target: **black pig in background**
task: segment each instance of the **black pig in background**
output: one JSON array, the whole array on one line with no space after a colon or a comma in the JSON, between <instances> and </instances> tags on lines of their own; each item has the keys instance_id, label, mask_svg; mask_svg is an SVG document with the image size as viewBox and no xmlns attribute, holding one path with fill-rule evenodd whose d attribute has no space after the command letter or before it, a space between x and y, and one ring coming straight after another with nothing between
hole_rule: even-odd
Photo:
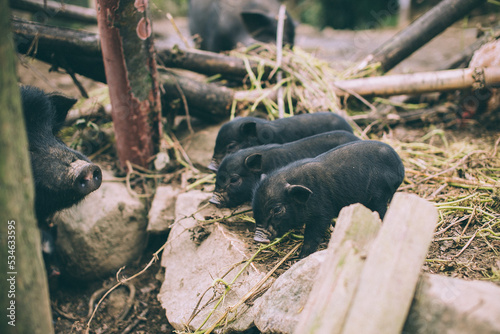
<instances>
[{"instance_id":1,"label":"black pig in background","mask_svg":"<svg viewBox=\"0 0 500 334\"><path fill-rule=\"evenodd\" d=\"M222 160L227 154L232 153L244 148L261 145L275 143L281 144L294 141L317 134L335 130L344 130L352 133L352 129L345 119L331 112L318 112L316 113L304 114L286 118L277 119L273 121L252 117L240 117L224 124L220 129L217 136L212 160L208 168L213 171L217 171Z\"/></svg>"},{"instance_id":2,"label":"black pig in background","mask_svg":"<svg viewBox=\"0 0 500 334\"><path fill-rule=\"evenodd\" d=\"M315 157L340 145L359 140L361 140L350 132L342 130L337 130L319 134L288 143L282 144L270 144L246 148L226 156L223 160L217 172L214 194L210 201L213 204L223 207L231 207L236 206L251 200L253 189L260 179L262 174L266 174L278 168L285 166L290 163L301 159Z\"/></svg>"},{"instance_id":3,"label":"black pig in background","mask_svg":"<svg viewBox=\"0 0 500 334\"><path fill-rule=\"evenodd\" d=\"M57 268L49 269L48 258L53 258L55 233L46 223L48 217L60 210L71 206L79 202L87 195L100 187L102 179L101 169L82 154L66 146L56 135L63 124L69 110L77 100L57 94L47 94L37 88L30 86L24 86L20 88L23 111L28 139L29 149L35 193L35 214L42 232L42 242L49 275Z\"/></svg>"},{"instance_id":4,"label":"black pig in background","mask_svg":"<svg viewBox=\"0 0 500 334\"><path fill-rule=\"evenodd\" d=\"M388 204L404 178L404 167L399 156L389 145L376 141L358 141L340 146L315 158L299 160L273 172L263 179L255 191L252 205L256 223L255 242L267 243L274 238L282 235L289 230L305 225L304 241L300 256L304 257L316 251L326 230L343 207L359 202L373 211L377 211L382 219L385 215Z\"/></svg>"},{"instance_id":5,"label":"black pig in background","mask_svg":"<svg viewBox=\"0 0 500 334\"><path fill-rule=\"evenodd\" d=\"M189 21L190 33L201 37L200 48L208 51L217 52L234 49L239 43L247 46L257 42L276 43L276 37L278 24L277 20L280 4L277 0L189 0ZM295 24L287 12L284 26L283 43L293 46L295 34Z\"/></svg>"}]
</instances>

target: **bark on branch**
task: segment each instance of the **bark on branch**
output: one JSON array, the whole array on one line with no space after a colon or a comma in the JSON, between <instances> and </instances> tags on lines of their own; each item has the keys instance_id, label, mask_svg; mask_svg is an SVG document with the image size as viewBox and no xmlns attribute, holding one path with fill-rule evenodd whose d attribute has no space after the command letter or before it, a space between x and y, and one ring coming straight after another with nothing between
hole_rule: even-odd
<instances>
[{"instance_id":1,"label":"bark on branch","mask_svg":"<svg viewBox=\"0 0 500 334\"><path fill-rule=\"evenodd\" d=\"M387 72L418 49L468 13L476 7L486 2L486 0L444 0L419 18L410 25L374 51L361 62L360 69L369 64L380 63L382 71Z\"/></svg>"},{"instance_id":2,"label":"bark on branch","mask_svg":"<svg viewBox=\"0 0 500 334\"><path fill-rule=\"evenodd\" d=\"M471 68L430 72L426 72L410 74L390 75L349 80L335 82L334 84L338 89L337 95L348 95L351 91L363 96L376 95L378 96L383 95L387 96L409 94L407 95L471 88L479 88L489 86L494 86L500 84L500 68L493 67L489 68Z\"/></svg>"},{"instance_id":3,"label":"bark on branch","mask_svg":"<svg viewBox=\"0 0 500 334\"><path fill-rule=\"evenodd\" d=\"M75 72L100 82L105 82L104 69L102 62L102 54L99 36L94 33L66 28L50 26L13 17L12 26L19 53L25 54L30 51L30 55L38 59L63 68L69 67ZM244 61L239 58L211 52L196 50L185 50L178 48L170 48L159 40L155 46L159 63L170 68L180 68L204 74L209 76L219 74L223 77L233 79L243 79L247 74ZM257 63L250 61L250 66L254 72L257 72ZM268 73L273 69L269 68Z\"/></svg>"},{"instance_id":4,"label":"bark on branch","mask_svg":"<svg viewBox=\"0 0 500 334\"><path fill-rule=\"evenodd\" d=\"M33 0L10 0L9 4L11 8L35 13L39 16L44 16L47 18L51 18L56 16L59 18L63 18L71 20L75 20L83 23L96 24L97 21L94 9L53 1Z\"/></svg>"},{"instance_id":5,"label":"bark on branch","mask_svg":"<svg viewBox=\"0 0 500 334\"><path fill-rule=\"evenodd\" d=\"M17 47L17 51L22 54L27 54L52 65L66 69L70 69L74 72L100 82L106 82L99 36L96 34L74 29L56 27L28 21L17 18L12 18L12 29Z\"/></svg>"},{"instance_id":6,"label":"bark on branch","mask_svg":"<svg viewBox=\"0 0 500 334\"><path fill-rule=\"evenodd\" d=\"M203 74L210 76L219 74L226 78L240 80L248 74L243 60L239 58L222 54L199 50L190 50L182 49L177 47L171 48L163 46L160 41L157 45L157 56L159 60L164 66L172 68L180 68ZM253 72L257 73L258 69L258 65L255 61L250 61L250 66ZM272 67L267 67L263 76L267 76L272 72Z\"/></svg>"},{"instance_id":7,"label":"bark on branch","mask_svg":"<svg viewBox=\"0 0 500 334\"><path fill-rule=\"evenodd\" d=\"M161 104L166 105L170 103L175 99L181 99L183 103L187 103L187 107L190 115L213 122L218 121L230 115L231 106L234 99L235 93L232 89L222 86L204 83L191 79L170 73L162 73L161 78L165 93Z\"/></svg>"}]
</instances>

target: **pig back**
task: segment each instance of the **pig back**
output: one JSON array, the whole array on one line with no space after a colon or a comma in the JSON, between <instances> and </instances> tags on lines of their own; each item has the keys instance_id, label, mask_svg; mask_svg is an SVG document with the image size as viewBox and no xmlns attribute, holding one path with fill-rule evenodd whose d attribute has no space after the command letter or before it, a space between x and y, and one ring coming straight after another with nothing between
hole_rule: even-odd
<instances>
[{"instance_id":1,"label":"pig back","mask_svg":"<svg viewBox=\"0 0 500 334\"><path fill-rule=\"evenodd\" d=\"M274 133L281 139L277 142L285 143L312 136L321 133L337 130L342 130L350 132L353 132L352 128L345 119L338 115L331 112L319 112L315 113L298 115L286 118L278 119L270 123L275 128Z\"/></svg>"},{"instance_id":2,"label":"pig back","mask_svg":"<svg viewBox=\"0 0 500 334\"><path fill-rule=\"evenodd\" d=\"M318 134L291 142L279 145L273 144L256 147L255 152L262 154L262 172L267 173L295 161L307 158L312 158L344 144L361 140L353 134L344 130L336 130Z\"/></svg>"},{"instance_id":3,"label":"pig back","mask_svg":"<svg viewBox=\"0 0 500 334\"><path fill-rule=\"evenodd\" d=\"M323 202L330 202L338 208L355 203L361 203L373 210L382 210L381 217L385 211L383 207L392 197L404 178L404 167L398 155L389 145L376 141L358 141L345 144L320 155L312 159L305 159L289 165L285 168L284 175L288 175L287 180L290 184L300 184L308 187L313 191L314 197Z\"/></svg>"}]
</instances>

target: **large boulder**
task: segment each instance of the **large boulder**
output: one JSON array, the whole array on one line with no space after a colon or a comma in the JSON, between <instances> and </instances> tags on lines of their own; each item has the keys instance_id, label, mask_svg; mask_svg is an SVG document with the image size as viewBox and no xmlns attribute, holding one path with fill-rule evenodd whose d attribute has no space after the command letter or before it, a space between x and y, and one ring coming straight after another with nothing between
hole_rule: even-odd
<instances>
[{"instance_id":1,"label":"large boulder","mask_svg":"<svg viewBox=\"0 0 500 334\"><path fill-rule=\"evenodd\" d=\"M84 280L90 280L104 277L115 272L121 267L139 259L147 243L147 235L146 231L147 223L145 205L137 198L130 195L124 183L105 182L109 176L104 175L104 181L99 189L88 196L80 203L72 207L57 213L53 220L57 227L57 238L56 247L63 265L63 270L69 277Z\"/></svg>"},{"instance_id":2,"label":"large boulder","mask_svg":"<svg viewBox=\"0 0 500 334\"><path fill-rule=\"evenodd\" d=\"M169 322L176 330L195 330L202 326L205 330L224 314L225 310L239 301L264 275L253 265L248 266L233 283L233 279L243 267L242 262L250 258L252 238L251 227L245 223L235 222L230 226L217 222L204 223L205 217L213 217L218 213L212 205L205 205L212 194L199 191L192 191L179 195L176 204L176 221L172 227L162 258L162 264L165 268L165 278L158 297L165 310ZM253 327L253 316L244 303L237 311L238 316L235 321L229 322L218 330L222 332L243 331ZM226 288L224 282L231 285L229 292L215 310L217 303ZM235 314L230 314L229 319L233 318ZM208 317L213 310L212 316ZM202 324L208 319L205 325Z\"/></svg>"},{"instance_id":3,"label":"large boulder","mask_svg":"<svg viewBox=\"0 0 500 334\"><path fill-rule=\"evenodd\" d=\"M406 323L403 329L403 333L448 333L459 334L476 333L489 334L500 333L500 287L491 282L471 281L439 275L426 274L421 276Z\"/></svg>"}]
</instances>

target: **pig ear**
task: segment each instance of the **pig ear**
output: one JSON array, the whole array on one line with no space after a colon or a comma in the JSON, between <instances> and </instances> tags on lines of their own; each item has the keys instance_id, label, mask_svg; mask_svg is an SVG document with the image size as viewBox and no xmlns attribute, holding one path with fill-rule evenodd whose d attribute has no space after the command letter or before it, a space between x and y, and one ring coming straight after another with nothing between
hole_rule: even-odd
<instances>
[{"instance_id":1,"label":"pig ear","mask_svg":"<svg viewBox=\"0 0 500 334\"><path fill-rule=\"evenodd\" d=\"M244 137L257 137L256 122L250 121L242 124L241 123L240 130L240 134Z\"/></svg>"},{"instance_id":2,"label":"pig ear","mask_svg":"<svg viewBox=\"0 0 500 334\"><path fill-rule=\"evenodd\" d=\"M245 166L252 172L260 172L262 169L262 154L258 153L256 153L249 155L245 160Z\"/></svg>"},{"instance_id":3,"label":"pig ear","mask_svg":"<svg viewBox=\"0 0 500 334\"><path fill-rule=\"evenodd\" d=\"M251 36L256 36L261 30L262 32L263 27L273 27L276 23L276 19L273 17L262 11L245 11L240 14L243 22L247 30ZM274 25L272 24L274 20Z\"/></svg>"},{"instance_id":4,"label":"pig ear","mask_svg":"<svg viewBox=\"0 0 500 334\"><path fill-rule=\"evenodd\" d=\"M68 112L71 108L77 101L77 99L71 98L57 93L53 93L48 95L49 99L51 103L54 107L56 111L55 118L54 123L55 121L55 130L57 130L61 127L65 120Z\"/></svg>"},{"instance_id":5,"label":"pig ear","mask_svg":"<svg viewBox=\"0 0 500 334\"><path fill-rule=\"evenodd\" d=\"M305 204L313 193L310 189L304 186L300 185L287 185L286 187L286 191L289 197L293 199L295 201L301 204Z\"/></svg>"}]
</instances>

